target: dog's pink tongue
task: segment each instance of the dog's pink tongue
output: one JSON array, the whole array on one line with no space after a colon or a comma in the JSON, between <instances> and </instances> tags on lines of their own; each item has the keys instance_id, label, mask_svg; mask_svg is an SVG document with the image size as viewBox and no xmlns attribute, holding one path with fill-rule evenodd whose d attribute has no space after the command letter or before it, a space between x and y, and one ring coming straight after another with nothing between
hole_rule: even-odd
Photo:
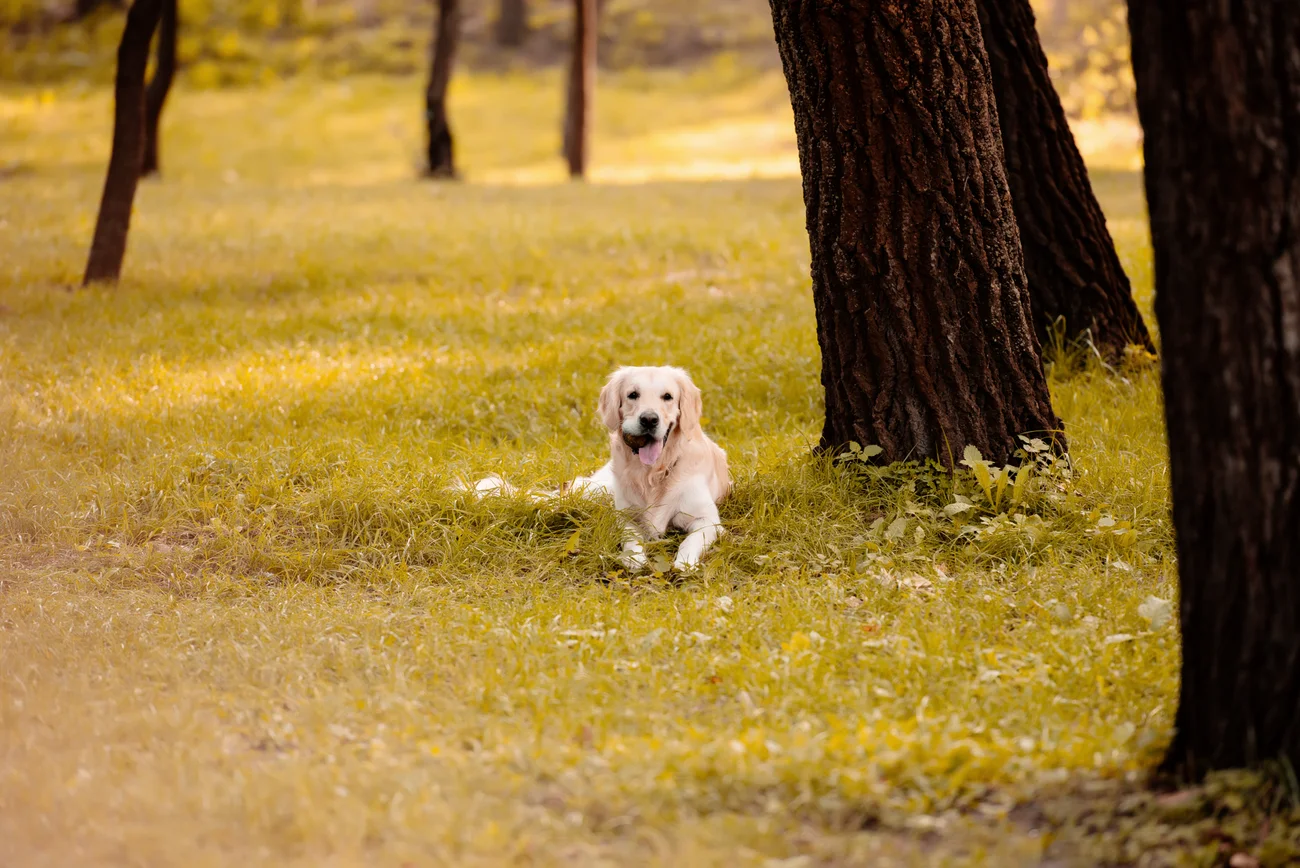
<instances>
[{"instance_id":1,"label":"dog's pink tongue","mask_svg":"<svg viewBox=\"0 0 1300 868\"><path fill-rule=\"evenodd\" d=\"M638 452L638 456L640 460L644 465L649 466L653 465L658 459L662 451L663 445L662 441L656 440L652 440L650 443L640 448Z\"/></svg>"}]
</instances>

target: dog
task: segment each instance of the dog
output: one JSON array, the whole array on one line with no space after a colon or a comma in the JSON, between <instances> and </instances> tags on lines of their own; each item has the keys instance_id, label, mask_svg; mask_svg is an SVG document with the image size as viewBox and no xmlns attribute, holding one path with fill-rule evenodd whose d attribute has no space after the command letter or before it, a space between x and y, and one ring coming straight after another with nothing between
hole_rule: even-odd
<instances>
[{"instance_id":1,"label":"dog","mask_svg":"<svg viewBox=\"0 0 1300 868\"><path fill-rule=\"evenodd\" d=\"M630 569L641 569L647 562L641 535L654 540L662 536L670 525L688 533L675 554L674 567L682 571L694 568L722 531L718 505L729 493L732 486L725 453L701 428L702 394L685 370L674 367L624 367L615 371L599 395L599 416L610 432L611 461L595 475L595 481L582 481L587 486L608 484L617 509L630 511L636 518L624 543L622 562Z\"/></svg>"},{"instance_id":2,"label":"dog","mask_svg":"<svg viewBox=\"0 0 1300 868\"><path fill-rule=\"evenodd\" d=\"M676 367L621 367L613 373L599 395L598 415L609 431L611 460L590 476L580 476L556 493L522 492L536 503L570 492L587 496L604 493L612 495L616 508L630 515L620 560L629 571L641 570L648 563L643 541L662 537L670 525L686 532L672 565L679 571L692 571L723 531L717 505L729 494L732 486L725 452L701 430L702 394L685 370ZM520 493L498 476L490 476L471 486L459 486L480 496L493 493L512 495Z\"/></svg>"}]
</instances>

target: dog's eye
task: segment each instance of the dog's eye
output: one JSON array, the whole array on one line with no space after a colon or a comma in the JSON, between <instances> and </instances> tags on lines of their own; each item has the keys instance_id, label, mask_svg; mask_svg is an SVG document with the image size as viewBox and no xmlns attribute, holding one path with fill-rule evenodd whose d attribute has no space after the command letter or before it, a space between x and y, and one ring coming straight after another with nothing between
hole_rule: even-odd
<instances>
[{"instance_id":1,"label":"dog's eye","mask_svg":"<svg viewBox=\"0 0 1300 868\"><path fill-rule=\"evenodd\" d=\"M640 396L638 391L633 391L628 394L628 400L637 400Z\"/></svg>"},{"instance_id":2,"label":"dog's eye","mask_svg":"<svg viewBox=\"0 0 1300 868\"><path fill-rule=\"evenodd\" d=\"M671 401L673 397L670 393L665 393L662 397L664 401Z\"/></svg>"}]
</instances>

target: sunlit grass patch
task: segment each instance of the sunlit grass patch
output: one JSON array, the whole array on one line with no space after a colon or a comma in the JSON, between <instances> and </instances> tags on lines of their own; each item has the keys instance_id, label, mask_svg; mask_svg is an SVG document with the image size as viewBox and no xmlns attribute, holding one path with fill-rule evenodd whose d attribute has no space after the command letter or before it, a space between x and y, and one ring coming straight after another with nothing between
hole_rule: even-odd
<instances>
[{"instance_id":1,"label":"sunlit grass patch","mask_svg":"<svg viewBox=\"0 0 1300 868\"><path fill-rule=\"evenodd\" d=\"M1073 446L1069 475L1043 474L995 505L976 480L914 468L874 469L812 456L822 416L801 191L794 180L551 186L417 183L412 83L359 82L347 93L295 84L256 93L177 93L161 180L142 187L123 286L73 294L102 170L104 94L61 95L0 142L0 161L27 166L0 186L0 859L228 863L596 861L726 865L789 857L902 864L1020 864L1045 846L1009 812L1050 782L1121 781L1147 770L1169 735L1178 665L1167 478L1156 370L1053 364L1050 387ZM543 507L508 498L471 499L448 488L455 480L497 471L518 484L550 487L604 460L594 396L614 364L683 364L705 390L705 427L728 451L738 487L721 512L728 531L696 576L626 576L616 565L618 518L609 504L571 498ZM637 97L607 115L608 154L624 146L647 166L708 144L671 134L650 108L686 105L682 127L782 124L788 110L765 80L711 97L697 81L665 77L660 85L607 83ZM470 180L549 160L554 119L529 101L558 82L474 79L462 85L463 150ZM1097 181L1144 308L1150 282L1137 176L1110 172ZM722 138L737 163L772 156L771 139Z\"/></svg>"}]
</instances>

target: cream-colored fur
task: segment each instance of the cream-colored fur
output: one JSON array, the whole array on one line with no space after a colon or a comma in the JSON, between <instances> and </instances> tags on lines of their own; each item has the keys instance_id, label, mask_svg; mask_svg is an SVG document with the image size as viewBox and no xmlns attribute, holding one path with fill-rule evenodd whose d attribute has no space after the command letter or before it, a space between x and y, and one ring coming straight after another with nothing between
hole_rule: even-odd
<instances>
[{"instance_id":1,"label":"cream-colored fur","mask_svg":"<svg viewBox=\"0 0 1300 868\"><path fill-rule=\"evenodd\" d=\"M522 492L534 501L542 501L567 491L585 494L611 493L616 507L630 515L621 561L630 569L641 569L646 563L643 539L659 539L671 525L688 532L677 552L673 566L681 571L693 568L722 531L717 505L730 491L731 485L725 452L704 433L701 427L702 401L700 391L685 371L675 367L623 367L614 372L600 394L599 414L610 433L611 460L590 477L579 477L556 493ZM659 456L647 466L623 439L624 423L652 410L661 420L659 431L667 431ZM490 476L473 485L464 484L457 487L480 495L520 493L498 476Z\"/></svg>"},{"instance_id":2,"label":"cream-colored fur","mask_svg":"<svg viewBox=\"0 0 1300 868\"><path fill-rule=\"evenodd\" d=\"M611 461L606 465L616 508L630 511L635 521L624 544L623 563L630 568L641 568L647 563L641 536L653 539L662 536L670 525L688 532L678 549L673 565L679 569L693 568L722 531L717 506L732 489L725 452L704 433L700 424L702 409L701 393L684 370L673 367L623 367L614 373L600 394L600 415L610 432ZM636 417L647 410L655 411L670 427L662 452L653 466L644 465L624 441L621 428L625 420Z\"/></svg>"}]
</instances>

